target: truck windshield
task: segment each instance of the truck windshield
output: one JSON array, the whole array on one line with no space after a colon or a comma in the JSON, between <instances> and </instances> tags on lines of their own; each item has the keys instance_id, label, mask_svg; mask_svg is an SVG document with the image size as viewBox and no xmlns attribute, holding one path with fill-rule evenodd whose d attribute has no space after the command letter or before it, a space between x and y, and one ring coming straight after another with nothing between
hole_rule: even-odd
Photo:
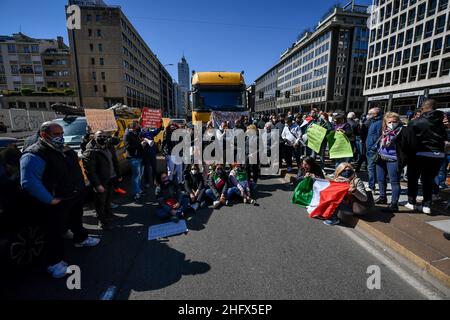
<instances>
[{"instance_id":1,"label":"truck windshield","mask_svg":"<svg viewBox=\"0 0 450 320\"><path fill-rule=\"evenodd\" d=\"M245 97L245 92L239 91L213 91L199 90L195 96L195 107L200 110L225 111L239 111L244 109Z\"/></svg>"}]
</instances>

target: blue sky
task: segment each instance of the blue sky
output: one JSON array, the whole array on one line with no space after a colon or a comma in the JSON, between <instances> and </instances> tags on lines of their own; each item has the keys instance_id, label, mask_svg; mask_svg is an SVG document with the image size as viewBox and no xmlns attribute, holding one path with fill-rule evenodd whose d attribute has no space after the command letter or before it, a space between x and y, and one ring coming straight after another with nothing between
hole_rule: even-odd
<instances>
[{"instance_id":1,"label":"blue sky","mask_svg":"<svg viewBox=\"0 0 450 320\"><path fill-rule=\"evenodd\" d=\"M198 71L238 71L245 70L247 84L252 82L277 61L281 53L295 41L298 34L306 28L315 26L325 12L338 1L332 0L279 0L275 1L257 0L170 0L127 0L104 0L107 4L120 6L144 39L164 65L174 63L174 67L167 67L172 76L177 77L176 65L184 52L191 69ZM55 38L61 34L67 43L68 39L65 23L64 0L21 0L0 0L0 11L4 14L0 22L0 34L7 35L18 32L21 27L23 33L32 37ZM357 0L357 4L370 4L372 0Z\"/></svg>"}]
</instances>

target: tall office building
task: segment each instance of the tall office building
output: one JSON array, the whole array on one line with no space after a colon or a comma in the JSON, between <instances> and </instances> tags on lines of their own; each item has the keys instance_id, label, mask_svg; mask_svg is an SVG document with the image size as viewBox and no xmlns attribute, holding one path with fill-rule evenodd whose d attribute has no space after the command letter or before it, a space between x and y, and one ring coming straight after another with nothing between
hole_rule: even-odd
<instances>
[{"instance_id":1,"label":"tall office building","mask_svg":"<svg viewBox=\"0 0 450 320\"><path fill-rule=\"evenodd\" d=\"M372 20L373 24L371 29L364 94L368 97L368 107L377 106L403 114L418 107L425 97L435 98L441 107L450 107L450 11L448 0L376 0Z\"/></svg>"},{"instance_id":2,"label":"tall office building","mask_svg":"<svg viewBox=\"0 0 450 320\"><path fill-rule=\"evenodd\" d=\"M148 46L119 7L106 5L103 1L70 1L70 4L78 5L81 10L81 30L69 30L69 37L74 67L76 74L76 85L81 105L86 108L107 108L117 103L123 103L133 107L144 107L161 108L161 87L159 62L156 56Z\"/></svg>"},{"instance_id":3,"label":"tall office building","mask_svg":"<svg viewBox=\"0 0 450 320\"><path fill-rule=\"evenodd\" d=\"M184 56L184 54L180 62L178 64L178 84L182 87L184 87L188 92L190 89L191 84L190 81L190 71L189 66Z\"/></svg>"},{"instance_id":4,"label":"tall office building","mask_svg":"<svg viewBox=\"0 0 450 320\"><path fill-rule=\"evenodd\" d=\"M304 33L293 45L282 54L278 63L256 80L256 111L307 111L314 107L329 111L337 110L362 112L366 101L363 96L363 88L368 45L367 6L356 5L353 1L343 7L336 7L326 15L313 31ZM275 96L276 91L280 91L280 97ZM259 95L263 92L264 96Z\"/></svg>"}]
</instances>

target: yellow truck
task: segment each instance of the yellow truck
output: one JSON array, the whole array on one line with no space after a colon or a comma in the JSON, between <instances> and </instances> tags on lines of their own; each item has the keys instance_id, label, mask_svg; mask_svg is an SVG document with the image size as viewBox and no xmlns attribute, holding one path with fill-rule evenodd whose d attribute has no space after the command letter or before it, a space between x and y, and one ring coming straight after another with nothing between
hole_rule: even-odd
<instances>
[{"instance_id":1,"label":"yellow truck","mask_svg":"<svg viewBox=\"0 0 450 320\"><path fill-rule=\"evenodd\" d=\"M192 122L200 121L203 123L209 122L212 111L231 112L243 112L247 111L246 87L244 79L243 72L194 72L192 79Z\"/></svg>"}]
</instances>

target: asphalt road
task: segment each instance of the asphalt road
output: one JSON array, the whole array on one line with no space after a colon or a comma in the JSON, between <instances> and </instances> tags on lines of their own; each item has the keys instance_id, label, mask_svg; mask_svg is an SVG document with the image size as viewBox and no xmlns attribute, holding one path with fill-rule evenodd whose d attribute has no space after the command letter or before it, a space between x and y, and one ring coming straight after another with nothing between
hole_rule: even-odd
<instances>
[{"instance_id":1,"label":"asphalt road","mask_svg":"<svg viewBox=\"0 0 450 320\"><path fill-rule=\"evenodd\" d=\"M259 207L239 204L216 211L205 209L197 214L188 224L191 232L162 242L146 240L149 225L160 223L153 215L154 204L150 193L145 205L126 204L126 199L122 199L123 206L115 211L124 218L117 221L115 231L103 234L96 227L92 209L86 212L85 224L93 233L102 237L102 243L96 248L75 250L69 241L67 247L68 262L81 267L82 289L71 291L67 289L65 280L52 280L40 267L11 278L0 290L0 296L10 299L98 299L109 286L118 287L115 299L157 300L162 299L371 299L421 299L425 297L394 273L337 227L330 227L308 217L305 210L291 204L292 189L275 178L262 180L259 187ZM381 269L381 290L368 290L366 269L372 265L378 265Z\"/></svg>"}]
</instances>

